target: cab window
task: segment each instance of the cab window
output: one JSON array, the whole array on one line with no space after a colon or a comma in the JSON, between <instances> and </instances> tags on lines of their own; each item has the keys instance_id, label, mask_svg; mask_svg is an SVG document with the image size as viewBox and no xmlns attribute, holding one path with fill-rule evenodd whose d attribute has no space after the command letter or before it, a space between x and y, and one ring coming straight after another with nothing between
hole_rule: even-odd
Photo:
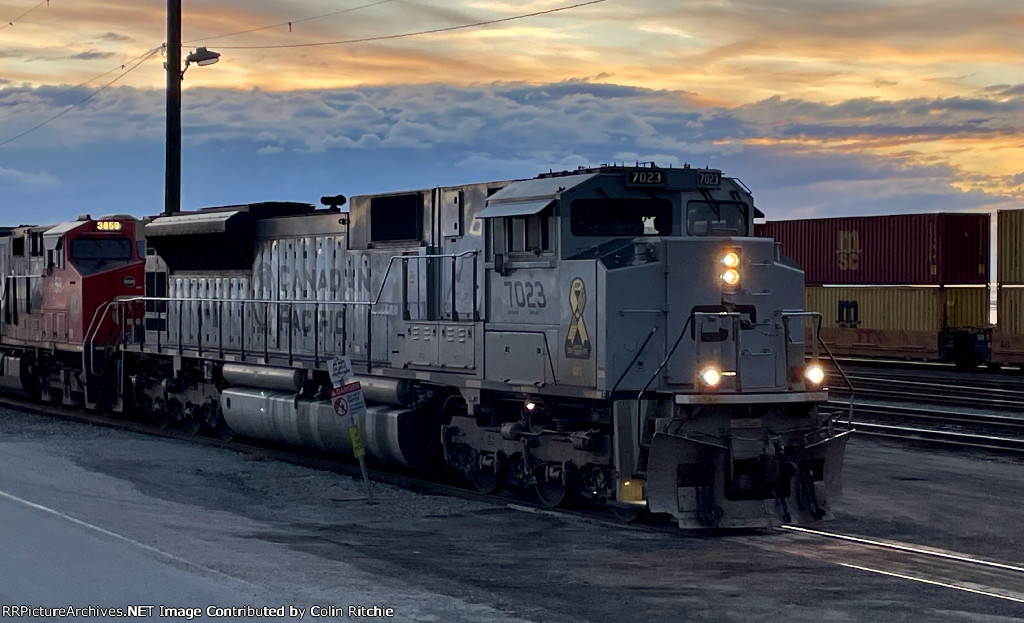
<instances>
[{"instance_id":1,"label":"cab window","mask_svg":"<svg viewBox=\"0 0 1024 623\"><path fill-rule=\"evenodd\" d=\"M660 236L672 235L672 203L664 199L649 199L589 198L572 201L570 225L572 234L579 237Z\"/></svg>"},{"instance_id":2,"label":"cab window","mask_svg":"<svg viewBox=\"0 0 1024 623\"><path fill-rule=\"evenodd\" d=\"M510 253L531 253L538 255L551 251L551 217L552 211L549 206L537 214L530 215L507 217L505 231L506 237L506 250Z\"/></svg>"},{"instance_id":3,"label":"cab window","mask_svg":"<svg viewBox=\"0 0 1024 623\"><path fill-rule=\"evenodd\" d=\"M691 201L687 205L687 234L694 236L749 236L749 226L748 207L745 203L721 201L719 202Z\"/></svg>"},{"instance_id":4,"label":"cab window","mask_svg":"<svg viewBox=\"0 0 1024 623\"><path fill-rule=\"evenodd\" d=\"M70 260L83 275L100 271L105 269L112 263L129 261L132 257L133 241L125 237L78 237L70 241Z\"/></svg>"}]
</instances>

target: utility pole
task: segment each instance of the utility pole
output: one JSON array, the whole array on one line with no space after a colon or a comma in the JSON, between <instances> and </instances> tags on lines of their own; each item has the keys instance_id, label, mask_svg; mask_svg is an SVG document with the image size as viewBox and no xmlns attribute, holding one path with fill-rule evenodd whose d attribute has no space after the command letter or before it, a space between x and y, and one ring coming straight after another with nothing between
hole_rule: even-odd
<instances>
[{"instance_id":1,"label":"utility pole","mask_svg":"<svg viewBox=\"0 0 1024 623\"><path fill-rule=\"evenodd\" d=\"M166 89L166 122L165 191L165 202L164 215L171 215L180 211L181 177L181 0L167 0Z\"/></svg>"}]
</instances>

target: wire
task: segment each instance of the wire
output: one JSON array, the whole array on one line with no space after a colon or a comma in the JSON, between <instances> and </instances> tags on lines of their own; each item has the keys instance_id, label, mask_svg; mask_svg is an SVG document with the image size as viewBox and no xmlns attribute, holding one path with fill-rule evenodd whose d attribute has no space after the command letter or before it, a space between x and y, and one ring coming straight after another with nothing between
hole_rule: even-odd
<instances>
[{"instance_id":1,"label":"wire","mask_svg":"<svg viewBox=\"0 0 1024 623\"><path fill-rule=\"evenodd\" d=\"M261 46L217 46L223 49L270 49L350 44L394 39L459 30L507 22L532 17L549 14L601 3L607 0L591 0L586 2L520 15L443 28L358 39L315 43ZM128 68L118 76L79 101L52 117L15 136L0 142L0 148L48 124L88 101L138 67L165 47L161 45L119 66L121 70L132 63L137 63ZM327 17L383 4L394 0L378 0L377 2L279 24L205 38L203 41L260 31L268 29ZM57 94L65 94L113 72L119 69L114 68ZM5 27L27 15L44 4L49 4L49 0L44 0L1 28ZM182 43L191 43L196 39Z\"/></svg>"},{"instance_id":2,"label":"wire","mask_svg":"<svg viewBox=\"0 0 1024 623\"><path fill-rule=\"evenodd\" d=\"M395 1L393 0L378 0L377 2L336 11L324 14L280 23L236 32L183 41L183 43L192 43L202 41L204 42L238 35L251 33L280 27L287 26L291 29L292 25L333 16L362 9L368 8Z\"/></svg>"},{"instance_id":3,"label":"wire","mask_svg":"<svg viewBox=\"0 0 1024 623\"><path fill-rule=\"evenodd\" d=\"M147 51L132 59L131 59L112 69L97 75L77 85L68 88L53 95L53 97L57 97L73 91L120 69L124 69L129 65L154 53L163 49L162 45Z\"/></svg>"},{"instance_id":4,"label":"wire","mask_svg":"<svg viewBox=\"0 0 1024 623\"><path fill-rule=\"evenodd\" d=\"M19 134L4 141L0 142L0 148L48 124L88 101L138 67L162 49L162 47L151 50L140 60L134 65L128 68L118 76L79 101L71 105L59 113Z\"/></svg>"},{"instance_id":5,"label":"wire","mask_svg":"<svg viewBox=\"0 0 1024 623\"><path fill-rule=\"evenodd\" d=\"M49 6L49 0L44 0L26 11L22 14L4 24L0 25L0 30L14 25L14 23L25 17L31 13L45 4L45 5Z\"/></svg>"},{"instance_id":6,"label":"wire","mask_svg":"<svg viewBox=\"0 0 1024 623\"><path fill-rule=\"evenodd\" d=\"M466 29L506 22L559 12L604 2L607 0L592 0L587 2L531 13L455 26L390 35L346 40L300 44L263 45L257 46L216 46L220 49L275 49L309 47L361 43L394 39Z\"/></svg>"}]
</instances>

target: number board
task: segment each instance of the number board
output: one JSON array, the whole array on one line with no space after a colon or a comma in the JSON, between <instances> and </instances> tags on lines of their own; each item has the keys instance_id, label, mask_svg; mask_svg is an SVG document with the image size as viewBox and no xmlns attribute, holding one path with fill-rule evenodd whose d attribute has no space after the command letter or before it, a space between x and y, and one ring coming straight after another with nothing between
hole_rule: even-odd
<instances>
[{"instance_id":1,"label":"number board","mask_svg":"<svg viewBox=\"0 0 1024 623\"><path fill-rule=\"evenodd\" d=\"M713 170L699 170L697 173L697 187L717 187L721 185L721 172Z\"/></svg>"},{"instance_id":2,"label":"number board","mask_svg":"<svg viewBox=\"0 0 1024 623\"><path fill-rule=\"evenodd\" d=\"M666 182L666 177L664 171L657 169L635 169L629 171L627 175L628 184L642 186L663 186Z\"/></svg>"}]
</instances>

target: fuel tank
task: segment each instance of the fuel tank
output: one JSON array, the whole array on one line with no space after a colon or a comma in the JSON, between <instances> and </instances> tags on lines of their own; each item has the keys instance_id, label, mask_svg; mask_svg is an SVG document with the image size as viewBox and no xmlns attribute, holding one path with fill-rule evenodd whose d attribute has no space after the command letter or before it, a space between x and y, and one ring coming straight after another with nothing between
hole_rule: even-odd
<instances>
[{"instance_id":1,"label":"fuel tank","mask_svg":"<svg viewBox=\"0 0 1024 623\"><path fill-rule=\"evenodd\" d=\"M221 393L221 406L225 422L238 435L317 449L346 456L353 455L348 428L354 425L359 428L368 457L378 462L416 468L428 468L440 453L440 423L432 414L416 409L397 408L390 405L368 406L365 413L355 416L338 417L330 400L301 400L292 392L243 388L228 388Z\"/></svg>"}]
</instances>

